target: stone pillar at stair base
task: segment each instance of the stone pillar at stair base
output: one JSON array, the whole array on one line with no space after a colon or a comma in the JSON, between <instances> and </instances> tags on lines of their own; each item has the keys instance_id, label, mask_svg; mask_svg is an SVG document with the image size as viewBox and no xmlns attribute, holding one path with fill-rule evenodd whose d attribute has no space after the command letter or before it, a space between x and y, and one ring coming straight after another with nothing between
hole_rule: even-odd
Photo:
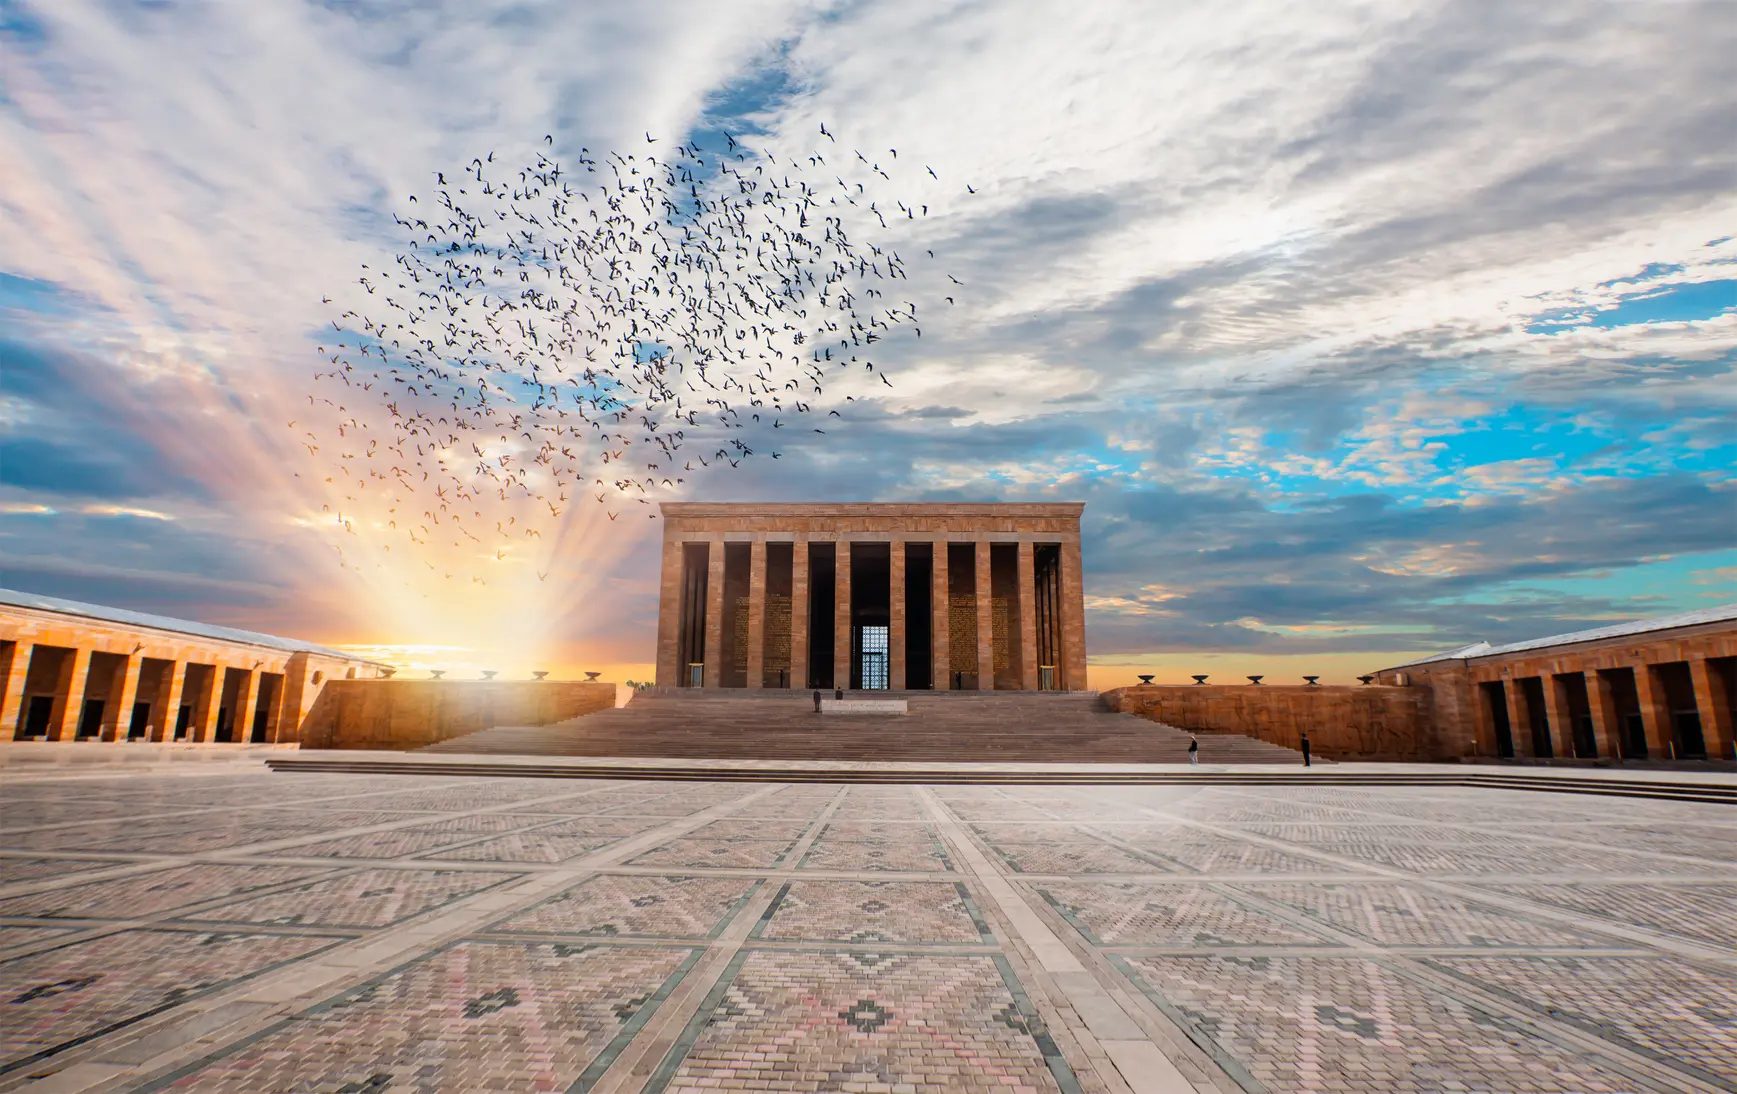
<instances>
[{"instance_id":1,"label":"stone pillar at stair base","mask_svg":"<svg viewBox=\"0 0 1737 1094\"><path fill-rule=\"evenodd\" d=\"M767 575L767 544L762 540L755 540L750 545L749 602L747 668L746 687L751 690L763 690L765 673L765 631Z\"/></svg>"},{"instance_id":2,"label":"stone pillar at stair base","mask_svg":"<svg viewBox=\"0 0 1737 1094\"><path fill-rule=\"evenodd\" d=\"M679 686L682 668L679 664L679 633L683 555L683 544L678 539L666 539L663 544L660 578L660 589L655 678L657 685L666 687Z\"/></svg>"},{"instance_id":3,"label":"stone pillar at stair base","mask_svg":"<svg viewBox=\"0 0 1737 1094\"><path fill-rule=\"evenodd\" d=\"M892 691L906 689L907 657L907 627L905 571L906 560L904 542L896 539L889 543L889 640L888 661L889 665L888 686Z\"/></svg>"},{"instance_id":4,"label":"stone pillar at stair base","mask_svg":"<svg viewBox=\"0 0 1737 1094\"><path fill-rule=\"evenodd\" d=\"M1026 690L1038 690L1040 685L1036 641L1034 544L1027 539L1017 544L1018 637L1021 687Z\"/></svg>"},{"instance_id":5,"label":"stone pillar at stair base","mask_svg":"<svg viewBox=\"0 0 1737 1094\"><path fill-rule=\"evenodd\" d=\"M810 604L809 585L809 542L799 535L793 542L790 639L790 681L793 688L806 689L810 681L809 634Z\"/></svg>"},{"instance_id":6,"label":"stone pillar at stair base","mask_svg":"<svg viewBox=\"0 0 1737 1094\"><path fill-rule=\"evenodd\" d=\"M948 541L938 539L933 545L931 613L931 658L934 690L952 690L951 642L950 633L950 587L948 553Z\"/></svg>"},{"instance_id":7,"label":"stone pillar at stair base","mask_svg":"<svg viewBox=\"0 0 1737 1094\"><path fill-rule=\"evenodd\" d=\"M990 541L980 540L974 544L974 575L977 627L977 677L979 690L994 690L996 685L994 665L992 558Z\"/></svg>"},{"instance_id":8,"label":"stone pillar at stair base","mask_svg":"<svg viewBox=\"0 0 1737 1094\"><path fill-rule=\"evenodd\" d=\"M725 557L724 542L714 540L708 544L708 563L704 649L703 687L710 689L720 688L722 679Z\"/></svg>"},{"instance_id":9,"label":"stone pillar at stair base","mask_svg":"<svg viewBox=\"0 0 1737 1094\"><path fill-rule=\"evenodd\" d=\"M836 543L835 566L834 662L833 680L835 688L849 689L852 684L852 640L853 634L851 578L851 546L848 540L841 538Z\"/></svg>"}]
</instances>

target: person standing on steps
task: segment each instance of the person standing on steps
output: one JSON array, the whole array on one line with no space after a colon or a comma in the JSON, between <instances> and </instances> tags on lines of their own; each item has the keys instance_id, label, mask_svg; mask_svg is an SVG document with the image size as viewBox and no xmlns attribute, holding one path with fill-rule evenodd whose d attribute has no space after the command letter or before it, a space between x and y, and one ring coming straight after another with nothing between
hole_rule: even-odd
<instances>
[{"instance_id":1,"label":"person standing on steps","mask_svg":"<svg viewBox=\"0 0 1737 1094\"><path fill-rule=\"evenodd\" d=\"M1192 766L1198 766L1198 760L1199 745L1197 737L1191 734L1190 744L1188 748L1189 761Z\"/></svg>"},{"instance_id":2,"label":"person standing on steps","mask_svg":"<svg viewBox=\"0 0 1737 1094\"><path fill-rule=\"evenodd\" d=\"M814 713L821 713L822 693L817 687L813 693Z\"/></svg>"},{"instance_id":3,"label":"person standing on steps","mask_svg":"<svg viewBox=\"0 0 1737 1094\"><path fill-rule=\"evenodd\" d=\"M1303 761L1305 767L1311 766L1311 744L1305 730L1301 737L1300 744Z\"/></svg>"},{"instance_id":4,"label":"person standing on steps","mask_svg":"<svg viewBox=\"0 0 1737 1094\"><path fill-rule=\"evenodd\" d=\"M840 701L844 701L844 690L838 687L835 691L835 700Z\"/></svg>"}]
</instances>

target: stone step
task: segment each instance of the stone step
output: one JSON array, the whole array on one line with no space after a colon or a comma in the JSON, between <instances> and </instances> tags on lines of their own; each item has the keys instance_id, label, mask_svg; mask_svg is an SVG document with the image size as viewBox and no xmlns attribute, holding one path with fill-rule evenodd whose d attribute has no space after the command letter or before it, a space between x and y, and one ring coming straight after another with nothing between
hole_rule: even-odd
<instances>
[{"instance_id":1,"label":"stone step","mask_svg":"<svg viewBox=\"0 0 1737 1094\"><path fill-rule=\"evenodd\" d=\"M852 697L905 698L910 712L904 715L855 715L847 719L814 713L810 693L766 693L657 689L636 693L626 706L544 726L501 726L438 743L419 751L436 753L704 759L833 760L893 762L967 762L974 761L1187 763L1189 734L1170 726L1105 710L1097 693L967 692L846 692ZM1202 763L1298 763L1302 757L1292 750L1239 735L1201 735Z\"/></svg>"}]
</instances>

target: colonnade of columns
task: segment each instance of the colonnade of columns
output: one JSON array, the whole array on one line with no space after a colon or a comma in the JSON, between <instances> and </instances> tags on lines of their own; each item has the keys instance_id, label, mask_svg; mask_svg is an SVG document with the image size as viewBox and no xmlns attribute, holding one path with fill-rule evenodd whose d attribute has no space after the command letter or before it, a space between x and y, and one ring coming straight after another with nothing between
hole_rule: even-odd
<instances>
[{"instance_id":1,"label":"colonnade of columns","mask_svg":"<svg viewBox=\"0 0 1737 1094\"><path fill-rule=\"evenodd\" d=\"M1705 756L1715 759L1737 759L1729 659L1699 657L1675 662L1636 664L1614 668L1589 667L1569 672L1514 673L1473 685L1479 689L1476 705L1480 751L1500 753L1495 705L1501 703L1513 754L1524 758L1543 754L1533 738L1533 726L1541 727L1551 755L1557 758L1640 758L1638 744L1644 742L1646 758L1656 760L1680 757L1678 715L1693 713ZM1581 719L1590 725L1590 741L1575 738L1575 722ZM1625 730L1631 716L1638 717L1641 742L1635 742ZM1686 672L1688 685L1673 687L1665 674Z\"/></svg>"},{"instance_id":2,"label":"colonnade of columns","mask_svg":"<svg viewBox=\"0 0 1737 1094\"><path fill-rule=\"evenodd\" d=\"M950 690L973 679L981 691L1000 686L1029 690L1071 690L1085 687L1083 596L1078 542L1041 545L1032 538L960 541L955 539L812 537L797 534L791 538L763 536L744 542L721 539L667 539L664 547L659 659L659 683L712 688L724 686L726 651L726 549L738 543L747 549L746 634L746 688L801 687L825 676L810 665L813 576L809 547L829 543L833 549L831 675L834 686L850 686L856 654L853 629L852 544L887 549L887 688ZM768 673L768 552L774 544L790 544L788 673L783 675L777 662ZM1008 622L1002 672L996 672L994 547L1014 548L1015 589L1002 588ZM906 594L912 546L920 548L929 570L928 618L914 618ZM968 603L974 611L975 648L954 657L953 610ZM699 550L704 549L703 650L686 635L699 621L683 597L692 598ZM969 592L953 590L948 549L969 548L973 576ZM928 629L929 665L913 669L907 656L912 627ZM1048 547L1054 573L1038 574L1038 550ZM1046 578L1054 582L1040 610L1040 587Z\"/></svg>"},{"instance_id":3,"label":"colonnade of columns","mask_svg":"<svg viewBox=\"0 0 1737 1094\"><path fill-rule=\"evenodd\" d=\"M211 656L206 660L152 656L141 643L130 652L32 642L24 638L0 644L0 731L8 739L44 738L49 741L86 740L208 743L216 740L224 712L228 712L226 739L235 742L293 740L315 692L307 653L294 653L269 665L264 659ZM101 702L101 714L92 720L85 715L90 702ZM142 703L149 704L141 725L134 710Z\"/></svg>"}]
</instances>

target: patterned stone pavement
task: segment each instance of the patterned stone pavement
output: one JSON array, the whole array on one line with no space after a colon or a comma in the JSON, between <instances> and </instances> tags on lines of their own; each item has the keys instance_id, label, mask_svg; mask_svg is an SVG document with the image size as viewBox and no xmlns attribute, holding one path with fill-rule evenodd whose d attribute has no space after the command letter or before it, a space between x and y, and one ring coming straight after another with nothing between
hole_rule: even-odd
<instances>
[{"instance_id":1,"label":"patterned stone pavement","mask_svg":"<svg viewBox=\"0 0 1737 1094\"><path fill-rule=\"evenodd\" d=\"M804 785L267 774L251 761L121 773L0 775L0 1090L380 1092L565 1091L1156 1092L1712 1091L1737 1089L1737 816L1724 806L1463 789Z\"/></svg>"}]
</instances>

